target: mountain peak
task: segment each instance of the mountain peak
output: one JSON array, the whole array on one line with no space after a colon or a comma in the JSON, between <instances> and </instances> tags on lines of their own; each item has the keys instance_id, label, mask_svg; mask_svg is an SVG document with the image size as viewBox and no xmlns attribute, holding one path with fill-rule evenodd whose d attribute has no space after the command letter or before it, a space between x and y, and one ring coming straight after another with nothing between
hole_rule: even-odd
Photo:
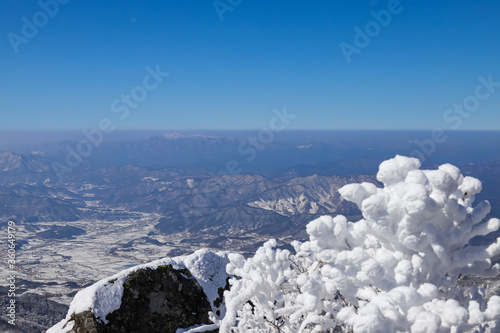
<instances>
[{"instance_id":1,"label":"mountain peak","mask_svg":"<svg viewBox=\"0 0 500 333\"><path fill-rule=\"evenodd\" d=\"M185 135L178 133L164 133L160 136L166 139L177 139L181 138L186 137Z\"/></svg>"},{"instance_id":2,"label":"mountain peak","mask_svg":"<svg viewBox=\"0 0 500 333\"><path fill-rule=\"evenodd\" d=\"M9 171L18 168L22 166L22 156L15 154L11 152L3 152L5 153L0 153L0 171Z\"/></svg>"}]
</instances>

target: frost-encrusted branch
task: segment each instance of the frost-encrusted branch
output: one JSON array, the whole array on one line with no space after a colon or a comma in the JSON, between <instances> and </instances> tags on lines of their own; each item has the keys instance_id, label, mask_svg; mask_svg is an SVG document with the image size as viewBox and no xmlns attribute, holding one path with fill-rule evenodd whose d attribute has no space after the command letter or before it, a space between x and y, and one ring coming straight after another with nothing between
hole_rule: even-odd
<instances>
[{"instance_id":1,"label":"frost-encrusted branch","mask_svg":"<svg viewBox=\"0 0 500 333\"><path fill-rule=\"evenodd\" d=\"M249 260L237 255L231 256L227 272L237 277L231 280L232 288L226 294L227 315L221 322L221 332L256 330L275 333L277 329L264 318L281 318L278 332L331 332L337 327L346 332L389 332L396 331L419 332L434 332L463 330L500 318L500 297L494 296L486 303L477 288L457 290L457 280L460 275L472 273L484 277L498 275L500 267L491 263L491 258L500 253L500 239L488 246L470 246L469 241L475 236L488 234L499 229L500 219L483 220L491 210L486 200L473 207L474 198L481 190L481 182L471 177L464 177L456 167L448 164L442 165L436 170L421 170L418 159L397 156L380 164L377 179L384 185L381 189L370 183L346 185L338 191L344 199L354 202L362 212L363 219L354 223L341 216L323 216L307 224L308 242L294 242L295 254L275 248L276 241L268 241ZM250 300L254 307L245 305Z\"/></svg>"}]
</instances>

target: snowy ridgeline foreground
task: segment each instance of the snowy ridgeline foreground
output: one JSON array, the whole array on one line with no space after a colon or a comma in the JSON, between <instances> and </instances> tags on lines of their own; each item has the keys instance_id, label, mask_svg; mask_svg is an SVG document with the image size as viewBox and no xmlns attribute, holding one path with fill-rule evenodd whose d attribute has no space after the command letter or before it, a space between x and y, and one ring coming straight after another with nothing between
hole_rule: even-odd
<instances>
[{"instance_id":1,"label":"snowy ridgeline foreground","mask_svg":"<svg viewBox=\"0 0 500 333\"><path fill-rule=\"evenodd\" d=\"M209 328L220 327L220 332L334 332L462 332L473 329L495 331L495 323L500 319L500 297L494 296L486 300L482 289L475 287L458 287L457 280L465 274L494 278L500 271L499 264L492 265L490 258L500 253L500 240L488 246L468 246L469 239L500 229L500 219L483 220L490 211L489 202L482 202L473 207L474 197L481 189L481 183L477 179L462 176L456 167L445 163L436 170L419 170L420 164L417 159L398 156L380 164L377 179L385 186L379 189L371 183L351 184L339 189L342 197L357 204L365 219L349 223L344 216L323 216L309 223L307 229L310 240L304 243L294 242L295 252L277 249L275 240L268 241L249 260L236 253L225 254L229 260L225 271L218 273L221 281L228 273L231 277L229 290L224 293L225 315L210 317L214 324ZM120 306L120 283L111 293L103 291L106 285L103 281L75 295L70 312L90 310L105 322L106 315ZM199 277L204 262L199 262L193 273L205 290L206 277ZM214 296L215 287L206 289ZM48 332L60 332L57 327ZM119 273L119 279L127 275Z\"/></svg>"}]
</instances>

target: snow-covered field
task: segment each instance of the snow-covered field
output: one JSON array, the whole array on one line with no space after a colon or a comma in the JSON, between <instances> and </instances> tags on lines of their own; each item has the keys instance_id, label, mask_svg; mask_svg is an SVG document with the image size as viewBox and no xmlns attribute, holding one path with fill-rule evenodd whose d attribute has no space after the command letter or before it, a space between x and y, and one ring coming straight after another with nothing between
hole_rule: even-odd
<instances>
[{"instance_id":1,"label":"snow-covered field","mask_svg":"<svg viewBox=\"0 0 500 333\"><path fill-rule=\"evenodd\" d=\"M42 239L37 237L36 232L26 230L26 226L22 224L18 225L17 241L29 241L16 251L16 279L37 283L36 287L28 288L28 292L37 293L43 295L51 295L51 299L66 304L70 303L75 291L79 290L84 286L116 273L131 266L147 263L168 256L170 251L174 250L184 253L191 253L202 247L207 247L210 239L203 243L203 238L197 242L180 242L191 237L186 233L180 233L169 235L158 233L154 226L157 222L159 217L151 214L144 214L139 218L135 219L104 221L93 221L85 220L73 222L69 225L85 230L87 234L76 236L71 239ZM239 247L248 246L263 240L262 236L250 235L247 240L238 240L232 249L237 251ZM57 223L37 223L38 232L44 231L55 225L63 226L67 224ZM10 273L6 270L0 270L0 285L7 285L7 278Z\"/></svg>"}]
</instances>

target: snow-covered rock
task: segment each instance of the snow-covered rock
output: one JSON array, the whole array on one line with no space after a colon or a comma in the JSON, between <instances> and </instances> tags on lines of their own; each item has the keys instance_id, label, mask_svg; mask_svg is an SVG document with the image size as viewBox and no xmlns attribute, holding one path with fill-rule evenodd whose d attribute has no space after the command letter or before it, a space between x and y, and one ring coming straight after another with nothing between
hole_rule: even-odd
<instances>
[{"instance_id":1,"label":"snow-covered rock","mask_svg":"<svg viewBox=\"0 0 500 333\"><path fill-rule=\"evenodd\" d=\"M174 332L178 329L186 329L195 326L197 332L215 329L214 322L218 322L225 313L224 303L222 301L222 292L227 283L228 276L225 269L228 262L228 252L215 253L208 250L199 250L191 255L162 259L143 265L133 267L101 280L77 293L69 308L66 318L48 330L47 333L72 332L122 332L139 330L150 332Z\"/></svg>"}]
</instances>

